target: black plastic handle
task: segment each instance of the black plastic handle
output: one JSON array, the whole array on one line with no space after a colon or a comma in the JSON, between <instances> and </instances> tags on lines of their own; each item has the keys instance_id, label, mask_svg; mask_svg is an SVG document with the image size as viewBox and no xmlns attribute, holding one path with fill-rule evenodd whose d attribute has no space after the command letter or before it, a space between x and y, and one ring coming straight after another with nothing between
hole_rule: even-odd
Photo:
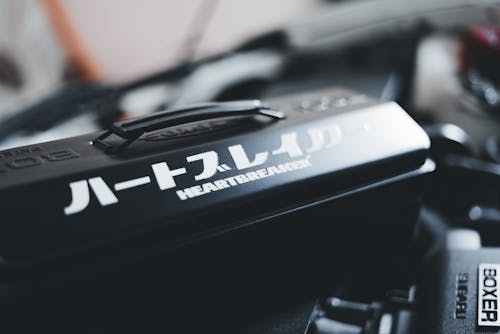
<instances>
[{"instance_id":1,"label":"black plastic handle","mask_svg":"<svg viewBox=\"0 0 500 334\"><path fill-rule=\"evenodd\" d=\"M107 153L114 153L122 149L130 144L145 133L193 122L208 120L226 117L241 116L250 116L263 115L277 120L285 118L285 114L279 111L273 110L263 104L258 100L242 100L244 101L221 102L192 105L187 107L163 111L146 116L114 123L110 128L93 141L94 145L102 149ZM116 146L103 141L111 135L115 135L124 140Z\"/></svg>"}]
</instances>

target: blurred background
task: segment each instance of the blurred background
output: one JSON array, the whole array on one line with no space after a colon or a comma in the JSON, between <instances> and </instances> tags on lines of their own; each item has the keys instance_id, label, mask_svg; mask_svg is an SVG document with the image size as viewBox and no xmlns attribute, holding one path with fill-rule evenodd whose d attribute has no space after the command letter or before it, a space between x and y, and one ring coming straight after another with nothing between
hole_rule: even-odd
<instances>
[{"instance_id":1,"label":"blurred background","mask_svg":"<svg viewBox=\"0 0 500 334\"><path fill-rule=\"evenodd\" d=\"M471 136L471 148L478 152L497 150L498 144L500 105L500 0L353 0L349 1L307 0L244 1L240 0L141 0L109 0L93 1L71 0L5 0L0 3L0 149L72 136L104 129L117 120L188 104L208 101L267 97L331 86L343 86L386 100L397 100L420 124L452 123L461 127Z\"/></svg>"}]
</instances>

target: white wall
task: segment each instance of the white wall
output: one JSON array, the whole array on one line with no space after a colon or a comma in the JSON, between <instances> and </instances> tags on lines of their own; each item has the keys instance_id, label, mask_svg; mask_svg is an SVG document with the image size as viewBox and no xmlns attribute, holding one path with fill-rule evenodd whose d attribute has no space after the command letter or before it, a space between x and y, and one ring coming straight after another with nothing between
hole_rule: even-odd
<instances>
[{"instance_id":1,"label":"white wall","mask_svg":"<svg viewBox=\"0 0 500 334\"><path fill-rule=\"evenodd\" d=\"M203 37L197 48L196 57L205 56L240 44L247 38L291 21L296 17L303 16L318 0L164 0L62 0L68 10L76 27L104 74L105 79L112 81L119 81L132 79L142 75L149 74L176 63L186 54L186 46L193 37L197 29L204 28L195 22L199 10L208 11L211 2L215 4L215 10L203 33Z\"/></svg>"}]
</instances>

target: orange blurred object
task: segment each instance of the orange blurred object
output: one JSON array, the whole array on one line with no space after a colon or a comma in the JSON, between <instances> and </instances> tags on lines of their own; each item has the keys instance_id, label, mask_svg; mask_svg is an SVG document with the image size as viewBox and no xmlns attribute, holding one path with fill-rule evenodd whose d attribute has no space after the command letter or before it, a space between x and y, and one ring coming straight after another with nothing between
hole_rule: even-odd
<instances>
[{"instance_id":1,"label":"orange blurred object","mask_svg":"<svg viewBox=\"0 0 500 334\"><path fill-rule=\"evenodd\" d=\"M47 14L56 34L62 45L70 62L81 74L86 81L98 81L102 79L102 72L80 36L73 25L69 14L61 0L42 0L41 3Z\"/></svg>"}]
</instances>

